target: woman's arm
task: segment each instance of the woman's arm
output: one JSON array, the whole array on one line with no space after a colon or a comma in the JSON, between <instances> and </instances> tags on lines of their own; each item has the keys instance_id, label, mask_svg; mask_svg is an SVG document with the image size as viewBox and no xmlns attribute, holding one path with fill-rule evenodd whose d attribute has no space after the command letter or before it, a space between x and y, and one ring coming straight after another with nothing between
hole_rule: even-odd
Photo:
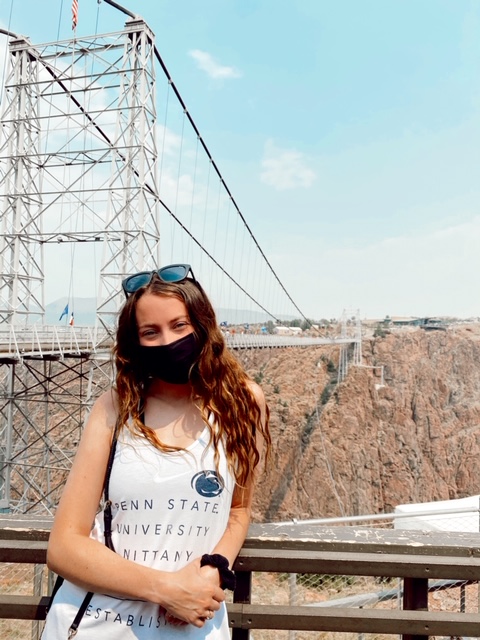
<instances>
[{"instance_id":1,"label":"woman's arm","mask_svg":"<svg viewBox=\"0 0 480 640\"><path fill-rule=\"evenodd\" d=\"M49 568L74 583L90 591L104 592L128 598L138 598L162 605L178 617L197 626L203 626L206 613L209 609L217 611L224 598L223 591L189 565L178 572L168 573L149 568L123 558L109 549L102 543L89 537L101 496L113 431L117 414L115 396L108 391L96 401L86 426L57 510L48 548L47 561Z\"/></svg>"},{"instance_id":2,"label":"woman's arm","mask_svg":"<svg viewBox=\"0 0 480 640\"><path fill-rule=\"evenodd\" d=\"M256 476L259 468L252 470L244 487L236 485L233 493L228 522L224 534L210 554L220 554L227 558L231 568L242 546L248 531L251 515L251 510ZM200 558L196 558L189 566L193 571L197 571L215 586L220 585L220 575L218 569L209 565L200 567ZM260 408L262 425L265 426L266 416L266 405L263 391L256 383L250 382L250 388ZM167 620L174 625L182 625L174 611L167 608ZM259 437L257 443L257 447L260 457L263 449L263 438Z\"/></svg>"},{"instance_id":3,"label":"woman's arm","mask_svg":"<svg viewBox=\"0 0 480 640\"><path fill-rule=\"evenodd\" d=\"M244 488L236 485L233 495L229 518L225 532L212 553L224 555L228 560L231 568L245 540L250 522L252 503L256 478L258 471L258 467L252 471ZM250 382L250 388L260 408L262 425L265 426L266 414L266 405L264 395L262 390L256 383ZM263 438L259 438L257 444L258 451L261 457L263 447ZM213 575L218 575L216 568Z\"/></svg>"}]
</instances>

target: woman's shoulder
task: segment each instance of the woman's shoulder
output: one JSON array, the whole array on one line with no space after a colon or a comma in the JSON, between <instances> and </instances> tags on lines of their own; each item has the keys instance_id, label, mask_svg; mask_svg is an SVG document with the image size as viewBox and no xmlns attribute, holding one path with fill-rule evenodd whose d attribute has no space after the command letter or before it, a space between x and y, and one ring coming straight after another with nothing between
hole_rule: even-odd
<instances>
[{"instance_id":1,"label":"woman's shoulder","mask_svg":"<svg viewBox=\"0 0 480 640\"><path fill-rule=\"evenodd\" d=\"M118 411L118 397L116 391L111 389L104 392L98 397L93 406L90 416L89 423L98 426L106 427L110 431L115 427Z\"/></svg>"},{"instance_id":2,"label":"woman's shoulder","mask_svg":"<svg viewBox=\"0 0 480 640\"><path fill-rule=\"evenodd\" d=\"M261 387L255 381L251 380L247 380L247 386L254 397L257 403L263 411L266 403L264 393Z\"/></svg>"},{"instance_id":3,"label":"woman's shoulder","mask_svg":"<svg viewBox=\"0 0 480 640\"><path fill-rule=\"evenodd\" d=\"M110 388L102 393L95 402L95 405L99 405L106 409L117 411L118 409L118 394L114 388Z\"/></svg>"}]
</instances>

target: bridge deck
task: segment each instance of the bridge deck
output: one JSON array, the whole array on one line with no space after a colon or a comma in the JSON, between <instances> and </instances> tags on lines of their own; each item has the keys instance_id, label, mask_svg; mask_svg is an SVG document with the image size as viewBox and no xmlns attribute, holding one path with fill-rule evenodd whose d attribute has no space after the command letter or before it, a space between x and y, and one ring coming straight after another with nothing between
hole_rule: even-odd
<instances>
[{"instance_id":1,"label":"bridge deck","mask_svg":"<svg viewBox=\"0 0 480 640\"><path fill-rule=\"evenodd\" d=\"M94 354L96 356L107 353L112 345L112 337L104 328L84 326L65 326L51 325L15 326L11 325L0 328L0 363L14 363L25 358L58 359L65 357L89 357ZM247 333L226 335L226 341L229 347L233 349L301 347L330 344L341 345L356 342L356 337L336 337L332 338L307 336L291 336Z\"/></svg>"}]
</instances>

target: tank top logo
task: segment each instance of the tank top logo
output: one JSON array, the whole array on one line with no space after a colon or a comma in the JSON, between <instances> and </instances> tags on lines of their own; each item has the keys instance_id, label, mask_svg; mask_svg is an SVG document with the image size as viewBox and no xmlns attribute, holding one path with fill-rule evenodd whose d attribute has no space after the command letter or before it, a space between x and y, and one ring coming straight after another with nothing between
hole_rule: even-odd
<instances>
[{"instance_id":1,"label":"tank top logo","mask_svg":"<svg viewBox=\"0 0 480 640\"><path fill-rule=\"evenodd\" d=\"M206 470L198 473L192 478L191 485L197 492L200 496L211 498L219 496L222 492L224 487L224 482L222 477L214 470Z\"/></svg>"}]
</instances>

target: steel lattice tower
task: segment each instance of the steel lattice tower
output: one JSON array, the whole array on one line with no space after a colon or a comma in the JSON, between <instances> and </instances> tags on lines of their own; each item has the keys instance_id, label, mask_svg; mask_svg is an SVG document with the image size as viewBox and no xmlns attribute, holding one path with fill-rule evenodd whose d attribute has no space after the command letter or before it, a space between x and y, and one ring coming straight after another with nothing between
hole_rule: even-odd
<instances>
[{"instance_id":1,"label":"steel lattice tower","mask_svg":"<svg viewBox=\"0 0 480 640\"><path fill-rule=\"evenodd\" d=\"M41 171L39 163L31 160L39 156L40 133L39 108L39 61L35 51L18 40L11 43L12 68L7 83L7 104L2 115L3 139L0 154L2 161L2 191L0 253L0 322L14 324L28 319L31 314L36 319L43 316L44 310L43 287L44 278L42 245L37 241L41 236Z\"/></svg>"},{"instance_id":2,"label":"steel lattice tower","mask_svg":"<svg viewBox=\"0 0 480 640\"><path fill-rule=\"evenodd\" d=\"M111 383L112 373L109 351L116 313L122 301L120 283L123 275L159 265L159 232L158 215L154 35L140 18L127 21L124 31L35 46L22 37L10 40L10 69L5 85L0 143L0 391L0 508L21 512L49 512L55 507L91 402ZM47 349L44 294L46 274L45 255L52 246L66 243L79 248L102 246L101 264L97 267L97 322L93 338L64 345L55 326L55 338ZM30 331L35 337L29 346L22 336Z\"/></svg>"},{"instance_id":3,"label":"steel lattice tower","mask_svg":"<svg viewBox=\"0 0 480 640\"><path fill-rule=\"evenodd\" d=\"M160 238L157 209L159 202L156 185L157 152L156 143L155 73L154 63L153 35L143 22L137 20L128 23L121 68L119 72L120 82L115 134L110 149L114 161L111 166L111 173L108 189L109 197L105 228L108 240L104 245L104 254L101 271L98 315L105 329L111 326L110 315L113 301L119 298L120 280L123 275L144 269L153 268L160 263Z\"/></svg>"}]
</instances>

